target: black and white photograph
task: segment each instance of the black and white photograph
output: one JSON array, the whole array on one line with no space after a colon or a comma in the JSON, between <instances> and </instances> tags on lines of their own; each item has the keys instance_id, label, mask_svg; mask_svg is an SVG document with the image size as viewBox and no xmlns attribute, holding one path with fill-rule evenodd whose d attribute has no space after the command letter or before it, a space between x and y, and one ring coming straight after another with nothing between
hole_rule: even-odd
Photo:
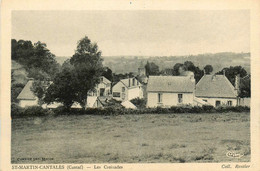
<instances>
[{"instance_id":1,"label":"black and white photograph","mask_svg":"<svg viewBox=\"0 0 260 171\"><path fill-rule=\"evenodd\" d=\"M250 161L250 97L251 93L250 54L250 14L248 10L225 11L184 11L12 11L12 33L11 48L12 70L11 98L12 102L12 142L11 151L12 163L172 163ZM40 158L33 161L29 158Z\"/></svg>"},{"instance_id":2,"label":"black and white photograph","mask_svg":"<svg viewBox=\"0 0 260 171\"><path fill-rule=\"evenodd\" d=\"M10 79L5 79L9 85L10 151L8 158L13 169L25 169L110 170L126 170L126 164L158 164L219 164L218 169L253 169L256 157L253 148L258 141L251 141L258 129L254 124L259 124L253 109L256 105L253 89L257 85L253 79L256 75L252 69L257 60L252 45L252 11L248 9L193 9L151 10L143 8L136 10L94 10L59 10L52 9L44 10L16 9L10 11L10 35L9 41L10 63L9 67ZM127 5L134 5L135 1L129 1ZM72 164L67 166L62 164Z\"/></svg>"}]
</instances>

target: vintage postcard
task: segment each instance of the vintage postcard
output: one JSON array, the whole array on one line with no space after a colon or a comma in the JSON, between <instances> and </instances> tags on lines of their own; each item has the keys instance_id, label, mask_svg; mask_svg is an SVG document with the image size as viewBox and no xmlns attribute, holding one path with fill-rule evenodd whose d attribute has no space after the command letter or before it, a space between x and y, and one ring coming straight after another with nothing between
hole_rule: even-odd
<instances>
[{"instance_id":1,"label":"vintage postcard","mask_svg":"<svg viewBox=\"0 0 260 171\"><path fill-rule=\"evenodd\" d=\"M260 118L259 70L260 64L260 2L255 0L243 1L130 1L61 1L3 0L1 8L1 124L1 170L8 170L167 170L260 170L259 130Z\"/></svg>"}]
</instances>

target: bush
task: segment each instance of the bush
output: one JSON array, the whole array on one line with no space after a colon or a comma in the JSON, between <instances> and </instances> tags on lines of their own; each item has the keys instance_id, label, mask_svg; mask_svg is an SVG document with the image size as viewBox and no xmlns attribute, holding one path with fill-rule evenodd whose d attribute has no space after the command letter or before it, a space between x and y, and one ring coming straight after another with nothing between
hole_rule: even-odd
<instances>
[{"instance_id":1,"label":"bush","mask_svg":"<svg viewBox=\"0 0 260 171\"><path fill-rule=\"evenodd\" d=\"M27 117L33 117L37 116L37 117L50 115L54 114L53 112L47 109L44 109L40 106L32 106L24 108L19 107L17 104L12 104L11 107L11 116L12 118Z\"/></svg>"},{"instance_id":2,"label":"bush","mask_svg":"<svg viewBox=\"0 0 260 171\"><path fill-rule=\"evenodd\" d=\"M201 106L203 107L195 106L173 106L169 108L155 107L157 108L146 108L132 109L128 109L121 107L114 107L98 108L78 109L73 108L69 110L61 106L56 108L52 110L44 109L39 106L35 106L24 108L24 109L15 104L12 104L11 109L11 114L12 118L21 117L45 116L52 115L52 114L59 115L87 115L85 114L92 115L113 115L136 114L166 114L173 113L171 114L178 113L213 113L236 112L249 112L251 108L242 106L233 107L227 106L223 106L215 108L212 106Z\"/></svg>"},{"instance_id":3,"label":"bush","mask_svg":"<svg viewBox=\"0 0 260 171\"><path fill-rule=\"evenodd\" d=\"M146 99L142 98L143 99L137 98L135 98L129 101L134 104L137 108L145 108L146 107L146 103L147 103Z\"/></svg>"},{"instance_id":4,"label":"bush","mask_svg":"<svg viewBox=\"0 0 260 171\"><path fill-rule=\"evenodd\" d=\"M12 103L11 106L11 118L19 117L23 112L24 111L23 108L22 108L15 103Z\"/></svg>"},{"instance_id":5,"label":"bush","mask_svg":"<svg viewBox=\"0 0 260 171\"><path fill-rule=\"evenodd\" d=\"M213 111L214 107L215 106L207 105L203 105L202 107L203 111L208 112L209 112Z\"/></svg>"}]
</instances>

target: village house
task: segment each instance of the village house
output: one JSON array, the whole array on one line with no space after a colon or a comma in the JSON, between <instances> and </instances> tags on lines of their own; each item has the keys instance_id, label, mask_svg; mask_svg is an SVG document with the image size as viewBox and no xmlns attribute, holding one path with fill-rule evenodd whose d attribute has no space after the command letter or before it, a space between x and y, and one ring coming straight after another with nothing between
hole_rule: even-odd
<instances>
[{"instance_id":1,"label":"village house","mask_svg":"<svg viewBox=\"0 0 260 171\"><path fill-rule=\"evenodd\" d=\"M93 91L91 96L90 94L87 98L87 107L94 108L104 107L103 106L103 105L99 97L99 96L106 97L104 96L108 96L110 94L111 86L111 82L104 77L101 77L101 82L96 86L95 90L96 90L94 95ZM34 94L31 89L32 86L34 81L32 80L34 79L30 79L20 93L17 98L19 101L19 106L23 108L26 107L33 106L37 106L38 104L38 99ZM47 104L42 105L42 107L47 108L55 108L62 105L61 103L51 103L53 104L45 105ZM81 108L79 104L75 103L72 106L72 108ZM95 95L100 95L98 96Z\"/></svg>"},{"instance_id":2,"label":"village house","mask_svg":"<svg viewBox=\"0 0 260 171\"><path fill-rule=\"evenodd\" d=\"M237 86L237 90L230 82L226 77L225 75L204 75L196 85L196 87L195 94L196 98L200 99L215 107L223 105L230 106L236 106L237 104L238 88Z\"/></svg>"},{"instance_id":3,"label":"village house","mask_svg":"<svg viewBox=\"0 0 260 171\"><path fill-rule=\"evenodd\" d=\"M113 86L112 91L112 95L115 100L122 101L130 100L136 98L143 98L143 93L142 84L134 77L132 78L128 78L120 80L120 81Z\"/></svg>"},{"instance_id":4,"label":"village house","mask_svg":"<svg viewBox=\"0 0 260 171\"><path fill-rule=\"evenodd\" d=\"M178 106L187 105L193 105L195 86L195 80L193 76L193 75L189 76L150 76L148 81L147 90L147 107L159 107L157 106L164 107Z\"/></svg>"},{"instance_id":5,"label":"village house","mask_svg":"<svg viewBox=\"0 0 260 171\"><path fill-rule=\"evenodd\" d=\"M94 91L90 91L88 94L88 95L93 96L102 97L106 97L110 95L111 93L111 81L109 81L106 77L102 76L100 78L100 83L96 85L95 89Z\"/></svg>"},{"instance_id":6,"label":"village house","mask_svg":"<svg viewBox=\"0 0 260 171\"><path fill-rule=\"evenodd\" d=\"M20 107L33 106L38 105L38 99L31 90L31 88L33 84L33 80L30 79L26 84L20 93L17 98L19 101L19 105Z\"/></svg>"}]
</instances>

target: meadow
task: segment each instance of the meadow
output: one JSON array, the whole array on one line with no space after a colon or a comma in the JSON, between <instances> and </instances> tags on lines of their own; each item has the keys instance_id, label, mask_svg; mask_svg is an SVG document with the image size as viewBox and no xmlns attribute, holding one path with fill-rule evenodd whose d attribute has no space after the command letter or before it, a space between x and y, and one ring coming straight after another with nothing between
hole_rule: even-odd
<instances>
[{"instance_id":1,"label":"meadow","mask_svg":"<svg viewBox=\"0 0 260 171\"><path fill-rule=\"evenodd\" d=\"M12 119L12 125L11 162L14 163L166 163L231 162L250 162L250 112L237 113L233 112L227 113L213 113L193 114L189 113L175 114L139 114L110 116L84 115L71 115L40 117L22 118ZM233 157L225 155L229 152L244 155L239 157Z\"/></svg>"}]
</instances>

